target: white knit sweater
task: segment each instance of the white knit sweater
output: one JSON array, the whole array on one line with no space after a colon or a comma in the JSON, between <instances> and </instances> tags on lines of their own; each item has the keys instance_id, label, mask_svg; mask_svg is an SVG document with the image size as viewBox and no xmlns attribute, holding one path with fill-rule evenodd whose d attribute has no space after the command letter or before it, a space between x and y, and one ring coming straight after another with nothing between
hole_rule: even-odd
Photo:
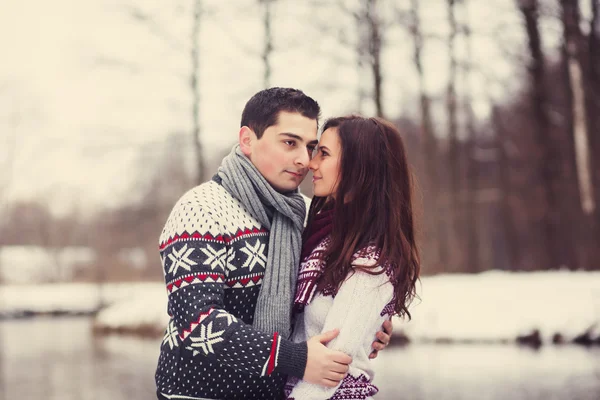
<instances>
[{"instance_id":1,"label":"white knit sweater","mask_svg":"<svg viewBox=\"0 0 600 400\"><path fill-rule=\"evenodd\" d=\"M374 374L369 356L376 333L392 311L393 287L387 274L372 275L359 269L353 270L334 296L327 290L320 293L309 293L303 297L301 292L302 276L315 280L324 267L318 256L327 246L330 241L327 237L301 264L297 301L306 304L303 311L296 316L293 341L298 342L305 341L314 336L338 327L340 333L335 339L328 343L326 347L349 354L353 360L349 368L349 373L337 387L331 388L300 381L296 378L289 378L287 387L288 399L305 400L330 399L368 399L378 391L372 383ZM352 266L374 266L373 272L380 271L382 267L376 264L377 255L374 248L367 248L354 256Z\"/></svg>"}]
</instances>

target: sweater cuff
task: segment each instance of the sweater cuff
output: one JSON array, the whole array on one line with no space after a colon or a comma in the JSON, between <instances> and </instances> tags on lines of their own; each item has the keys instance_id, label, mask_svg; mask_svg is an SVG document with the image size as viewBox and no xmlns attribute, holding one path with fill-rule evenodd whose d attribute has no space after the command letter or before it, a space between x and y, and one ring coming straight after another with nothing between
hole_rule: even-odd
<instances>
[{"instance_id":1,"label":"sweater cuff","mask_svg":"<svg viewBox=\"0 0 600 400\"><path fill-rule=\"evenodd\" d=\"M280 338L280 346L277 358L277 364L274 371L302 379L305 371L307 360L307 342L295 343L287 339Z\"/></svg>"}]
</instances>

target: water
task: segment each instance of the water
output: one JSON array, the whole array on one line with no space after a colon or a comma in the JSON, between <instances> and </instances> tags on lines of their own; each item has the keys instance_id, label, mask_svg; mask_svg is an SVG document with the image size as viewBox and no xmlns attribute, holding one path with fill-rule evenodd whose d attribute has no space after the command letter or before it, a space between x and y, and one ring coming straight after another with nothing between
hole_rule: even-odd
<instances>
[{"instance_id":1,"label":"water","mask_svg":"<svg viewBox=\"0 0 600 400\"><path fill-rule=\"evenodd\" d=\"M572 346L560 347L547 346L538 351L513 346L489 345L412 345L405 348L390 348L383 352L376 361L376 383L381 390L375 399L448 400L521 400L525 399L564 400L600 400L600 348L591 350ZM89 318L39 318L30 320L0 321L0 339L2 343L2 378L0 382L2 399L85 400L89 399L144 400L155 398L153 377L160 340L140 339L116 336L94 337L91 333Z\"/></svg>"},{"instance_id":2,"label":"water","mask_svg":"<svg viewBox=\"0 0 600 400\"><path fill-rule=\"evenodd\" d=\"M456 400L519 400L523 399L532 400L542 399L547 400L600 400L600 349L589 349L573 346L558 347L547 346L537 350L510 345L409 345L404 349L392 349L381 353L377 360L375 383L379 385L383 399L397 399L426 400L433 399Z\"/></svg>"}]
</instances>

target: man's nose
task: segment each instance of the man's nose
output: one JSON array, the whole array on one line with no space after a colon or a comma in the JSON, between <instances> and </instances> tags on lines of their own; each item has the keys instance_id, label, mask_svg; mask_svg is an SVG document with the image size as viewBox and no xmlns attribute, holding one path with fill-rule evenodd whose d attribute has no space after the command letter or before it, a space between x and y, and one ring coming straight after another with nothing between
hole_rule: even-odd
<instances>
[{"instance_id":1,"label":"man's nose","mask_svg":"<svg viewBox=\"0 0 600 400\"><path fill-rule=\"evenodd\" d=\"M301 152L296 159L296 164L304 168L305 168L310 165L309 164L311 160L310 161L310 156L308 152L309 151L301 151Z\"/></svg>"}]
</instances>

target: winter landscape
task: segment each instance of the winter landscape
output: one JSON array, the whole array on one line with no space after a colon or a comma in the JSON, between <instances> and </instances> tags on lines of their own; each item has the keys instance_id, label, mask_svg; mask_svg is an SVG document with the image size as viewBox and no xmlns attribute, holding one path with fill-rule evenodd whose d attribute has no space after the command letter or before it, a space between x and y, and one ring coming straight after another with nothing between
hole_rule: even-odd
<instances>
[{"instance_id":1,"label":"winter landscape","mask_svg":"<svg viewBox=\"0 0 600 400\"><path fill-rule=\"evenodd\" d=\"M346 0L300 1L290 0L56 1L9 0L0 4L0 293L0 399L155 399L154 375L167 324L167 296L158 248L159 236L175 202L192 187L210 178L237 139L241 109L253 93L271 86L297 87L317 99L322 109L321 124L328 117L353 113L386 118L401 130L415 178L422 271L410 321L394 318L392 343L374 359L376 399L451 400L600 400L600 77L600 0ZM310 174L299 189L310 199L312 190Z\"/></svg>"}]
</instances>

